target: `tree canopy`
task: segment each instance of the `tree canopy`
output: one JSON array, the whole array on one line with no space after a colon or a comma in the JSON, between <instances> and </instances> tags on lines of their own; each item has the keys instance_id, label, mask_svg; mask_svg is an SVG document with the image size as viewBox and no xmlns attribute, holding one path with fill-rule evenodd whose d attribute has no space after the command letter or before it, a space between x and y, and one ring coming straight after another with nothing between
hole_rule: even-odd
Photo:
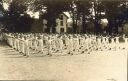
<instances>
[{"instance_id":1,"label":"tree canopy","mask_svg":"<svg viewBox=\"0 0 128 81\"><path fill-rule=\"evenodd\" d=\"M89 22L93 22L95 26L95 33L102 33L102 31L103 31L99 22L101 19L106 18L108 21L108 27L105 29L109 34L114 33L118 33L118 27L121 27L128 19L128 4L127 0L88 0L1 0L2 3L8 3L9 7L7 11L6 9L4 12L5 19L4 24L10 31L16 31L23 32L24 30L29 31L31 28L31 26L34 21L34 19L26 12L28 11L35 12L39 12L40 16L39 18L43 18L47 19L48 23L48 27L49 33L52 29L52 32L55 32L56 22L56 18L59 18L59 14L63 13L64 12L69 12L72 18L73 25L73 32L76 33L78 32L78 23L81 19L82 25L82 31L80 32L84 33L88 32L87 29L87 23Z\"/></svg>"}]
</instances>

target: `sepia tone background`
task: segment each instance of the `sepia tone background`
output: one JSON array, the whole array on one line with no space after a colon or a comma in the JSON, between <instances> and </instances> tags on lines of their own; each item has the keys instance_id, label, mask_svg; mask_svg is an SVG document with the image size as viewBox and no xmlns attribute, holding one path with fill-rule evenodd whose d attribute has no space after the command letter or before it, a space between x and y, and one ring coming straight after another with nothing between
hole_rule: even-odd
<instances>
[{"instance_id":1,"label":"sepia tone background","mask_svg":"<svg viewBox=\"0 0 128 81\"><path fill-rule=\"evenodd\" d=\"M28 33L32 32L35 33L55 33L64 34L62 33L82 34L111 35L117 35L128 34L128 1L126 0L98 0L0 0L0 22L1 32L5 32L10 33L10 32L17 33ZM28 58L24 57L16 51L5 44L1 43L0 46L0 80L31 80L62 81L127 81L127 60L128 50L112 51L95 51L90 54L86 54L61 56L51 56L53 57L46 56L44 57L39 54L37 55L33 55Z\"/></svg>"}]
</instances>

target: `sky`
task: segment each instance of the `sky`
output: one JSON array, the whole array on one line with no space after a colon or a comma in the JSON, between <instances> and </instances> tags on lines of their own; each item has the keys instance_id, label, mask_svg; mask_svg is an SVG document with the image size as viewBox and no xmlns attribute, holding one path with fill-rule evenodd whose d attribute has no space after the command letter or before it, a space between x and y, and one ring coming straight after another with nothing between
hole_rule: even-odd
<instances>
[{"instance_id":1,"label":"sky","mask_svg":"<svg viewBox=\"0 0 128 81\"><path fill-rule=\"evenodd\" d=\"M6 10L8 10L9 4L7 3L3 3L3 8Z\"/></svg>"},{"instance_id":2,"label":"sky","mask_svg":"<svg viewBox=\"0 0 128 81\"><path fill-rule=\"evenodd\" d=\"M28 9L26 12L29 16L30 15L31 18L39 19L39 17L40 13L38 12L33 12Z\"/></svg>"}]
</instances>

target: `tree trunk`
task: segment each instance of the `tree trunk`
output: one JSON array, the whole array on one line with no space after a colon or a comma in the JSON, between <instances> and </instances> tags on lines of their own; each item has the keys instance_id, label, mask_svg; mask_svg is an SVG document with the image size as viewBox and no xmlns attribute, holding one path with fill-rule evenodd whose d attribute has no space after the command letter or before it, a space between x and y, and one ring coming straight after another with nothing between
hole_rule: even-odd
<instances>
[{"instance_id":1,"label":"tree trunk","mask_svg":"<svg viewBox=\"0 0 128 81\"><path fill-rule=\"evenodd\" d=\"M116 22L116 19L114 20L115 22L114 21L115 27L115 33L118 34L118 26L119 28L118 24L120 24Z\"/></svg>"},{"instance_id":2,"label":"tree trunk","mask_svg":"<svg viewBox=\"0 0 128 81\"><path fill-rule=\"evenodd\" d=\"M73 33L76 33L76 29L75 22L75 15L73 11Z\"/></svg>"},{"instance_id":3,"label":"tree trunk","mask_svg":"<svg viewBox=\"0 0 128 81\"><path fill-rule=\"evenodd\" d=\"M112 31L113 27L112 20L110 19L108 19L108 26L107 33L108 31L109 35L112 35Z\"/></svg>"},{"instance_id":4,"label":"tree trunk","mask_svg":"<svg viewBox=\"0 0 128 81\"><path fill-rule=\"evenodd\" d=\"M85 14L83 14L82 21L82 29L83 29L82 33L86 33L85 21Z\"/></svg>"}]
</instances>

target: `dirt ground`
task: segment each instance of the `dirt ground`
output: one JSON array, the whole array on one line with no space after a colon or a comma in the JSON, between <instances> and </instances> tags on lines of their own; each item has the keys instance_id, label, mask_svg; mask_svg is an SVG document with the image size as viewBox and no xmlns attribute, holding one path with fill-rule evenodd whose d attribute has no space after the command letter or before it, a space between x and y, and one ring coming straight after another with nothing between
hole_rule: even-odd
<instances>
[{"instance_id":1,"label":"dirt ground","mask_svg":"<svg viewBox=\"0 0 128 81\"><path fill-rule=\"evenodd\" d=\"M45 57L36 55L37 56L32 56L28 58L23 57L22 55L5 45L1 45L0 48L0 80L35 80L54 81L127 81L127 56L128 52L124 50L120 51L106 51L102 52L98 51L99 52L92 52L91 54L87 54L68 56L54 56L50 57L46 56Z\"/></svg>"}]
</instances>

